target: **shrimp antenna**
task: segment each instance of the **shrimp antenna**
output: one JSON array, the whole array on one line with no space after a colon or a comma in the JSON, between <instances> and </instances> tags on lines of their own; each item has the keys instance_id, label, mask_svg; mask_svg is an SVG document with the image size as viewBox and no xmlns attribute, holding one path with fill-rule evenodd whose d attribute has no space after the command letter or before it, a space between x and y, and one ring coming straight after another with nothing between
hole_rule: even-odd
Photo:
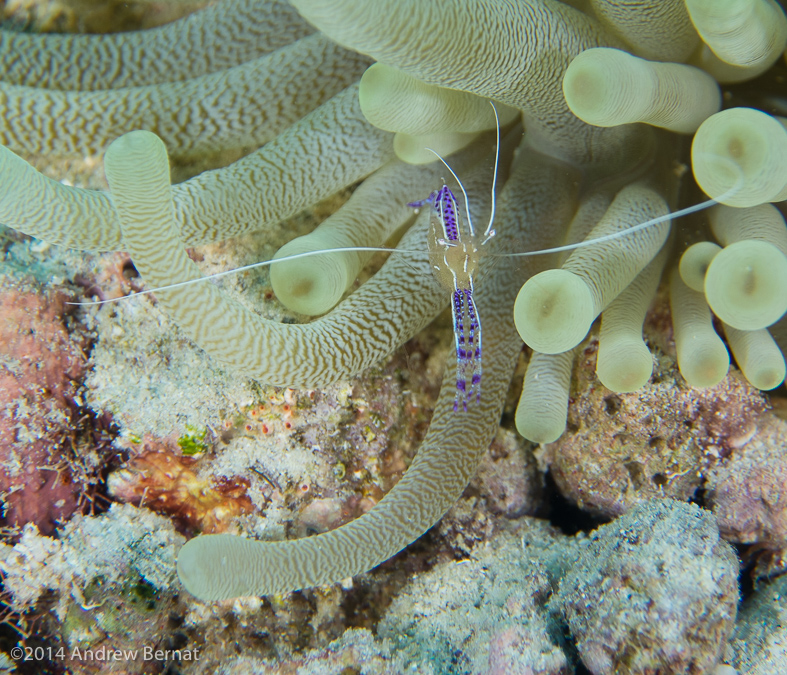
<instances>
[{"instance_id":1,"label":"shrimp antenna","mask_svg":"<svg viewBox=\"0 0 787 675\"><path fill-rule=\"evenodd\" d=\"M629 228L598 237L566 245L533 251L503 254L498 254L498 257L526 257L570 251L625 237L631 234L673 219L685 216L711 207L717 204L724 204L727 199L735 194L743 187L744 177L740 167L732 161L726 161L727 168L737 173L736 183L728 190L716 198L712 198L694 205L650 219ZM722 157L715 156L716 160L724 161Z\"/></svg>"},{"instance_id":2,"label":"shrimp antenna","mask_svg":"<svg viewBox=\"0 0 787 675\"><path fill-rule=\"evenodd\" d=\"M458 176L442 156L433 149L429 147L425 147L425 149L433 153L443 164L449 171L459 185L464 197L468 221L468 226L471 236L475 236L470 213L468 196L464 186Z\"/></svg>"},{"instance_id":3,"label":"shrimp antenna","mask_svg":"<svg viewBox=\"0 0 787 675\"><path fill-rule=\"evenodd\" d=\"M659 224L677 218L708 208L718 203L715 199L710 199L695 205L645 221L629 228L598 237L560 246L544 249L514 253L498 254L498 257L526 257L571 251L618 239Z\"/></svg>"},{"instance_id":4,"label":"shrimp antenna","mask_svg":"<svg viewBox=\"0 0 787 675\"><path fill-rule=\"evenodd\" d=\"M494 113L496 122L496 147L494 169L491 196L491 210L489 223L484 233L484 243L494 236L493 224L495 215L496 203L496 187L500 148L500 128L499 115L493 102L489 101ZM471 236L475 236L474 229L470 212L468 195L463 184L455 172L442 156L433 149L429 147L424 148L433 153L443 164L447 168L458 184L463 193L468 221L468 226Z\"/></svg>"},{"instance_id":5,"label":"shrimp antenna","mask_svg":"<svg viewBox=\"0 0 787 675\"><path fill-rule=\"evenodd\" d=\"M105 300L78 302L68 302L64 304L82 306L95 306L125 301L137 297L160 291L175 289L235 274L253 269L272 265L276 263L289 261L301 258L332 253L355 252L359 251L374 252L385 252L390 253L395 251L403 253L422 254L424 251L381 247L374 247L354 246L320 250L308 251L254 263L190 280L158 287L137 292L132 295Z\"/></svg>"},{"instance_id":6,"label":"shrimp antenna","mask_svg":"<svg viewBox=\"0 0 787 675\"><path fill-rule=\"evenodd\" d=\"M496 206L496 186L499 163L500 143L500 123L498 113L493 102L489 101L494 113L496 121L496 148L494 169L491 193L491 210L489 222L484 234L484 243L494 236L495 232L493 228Z\"/></svg>"}]
</instances>

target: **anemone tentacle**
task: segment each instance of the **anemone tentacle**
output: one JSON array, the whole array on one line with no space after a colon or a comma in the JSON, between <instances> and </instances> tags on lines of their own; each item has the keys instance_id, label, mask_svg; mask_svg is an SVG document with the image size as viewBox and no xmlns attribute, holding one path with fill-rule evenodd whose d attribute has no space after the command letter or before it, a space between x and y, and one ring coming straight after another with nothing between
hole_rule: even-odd
<instances>
[{"instance_id":1,"label":"anemone tentacle","mask_svg":"<svg viewBox=\"0 0 787 675\"><path fill-rule=\"evenodd\" d=\"M599 20L606 25L631 48L636 55L652 60L678 62L685 62L700 42L683 0L590 0L590 4Z\"/></svg>"},{"instance_id":2,"label":"anemone tentacle","mask_svg":"<svg viewBox=\"0 0 787 675\"><path fill-rule=\"evenodd\" d=\"M276 258L314 251L358 247L380 247L400 227L412 218L412 210L408 204L409 199L423 189L424 185L438 184L442 170L435 163L417 168L395 159L371 175L358 187L348 201L309 234L291 240L276 252ZM346 251L306 257L273 264L270 273L272 286L280 302L294 311L313 316L326 313L337 303L355 280L371 253L362 251ZM423 243L416 240L414 243L420 251Z\"/></svg>"},{"instance_id":3,"label":"anemone tentacle","mask_svg":"<svg viewBox=\"0 0 787 675\"><path fill-rule=\"evenodd\" d=\"M334 311L318 320L304 325L289 325L264 319L223 294L220 289L210 284L195 284L156 292L161 304L189 336L219 362L244 374L280 386L310 387L325 386L371 366L430 322L442 306L442 294L428 276L425 256L420 262L393 256L386 266L368 283ZM169 187L167 155L160 140L149 132L132 132L113 142L107 153L106 170L123 235L123 242L146 281L153 286L165 286L198 279L202 276L179 239ZM411 246L425 235L423 224L407 233L402 246Z\"/></svg>"},{"instance_id":4,"label":"anemone tentacle","mask_svg":"<svg viewBox=\"0 0 787 675\"><path fill-rule=\"evenodd\" d=\"M469 92L507 104L523 111L532 143L568 159L600 168L605 164L625 157L624 150L636 135L636 130L626 127L603 129L584 124L570 112L561 93L554 88L554 82L560 80L573 57L591 47L620 46L619 41L585 14L554 0L527 0L516 3L498 0L481 3L470 0L416 0L371 2L367 0L293 0L294 5L306 19L335 41L430 84ZM494 34L495 40L483 39Z\"/></svg>"},{"instance_id":5,"label":"anemone tentacle","mask_svg":"<svg viewBox=\"0 0 787 675\"><path fill-rule=\"evenodd\" d=\"M312 30L286 0L222 0L212 6L164 26L139 32L104 35L36 35L0 30L0 60L3 64L2 81L9 84L64 90L81 91L140 86L190 79L236 66L285 46L309 34ZM181 45L200 45L200 49L184 49Z\"/></svg>"},{"instance_id":6,"label":"anemone tentacle","mask_svg":"<svg viewBox=\"0 0 787 675\"><path fill-rule=\"evenodd\" d=\"M52 91L0 83L0 143L13 150L66 156L99 153L113 138L139 127L151 130L161 137L174 154L189 155L214 153L229 149L258 146L270 141L292 124L330 98L355 82L369 64L367 59L339 47L317 33L271 53L226 70L178 82L88 92Z\"/></svg>"},{"instance_id":7,"label":"anemone tentacle","mask_svg":"<svg viewBox=\"0 0 787 675\"><path fill-rule=\"evenodd\" d=\"M260 230L298 212L373 172L392 158L391 135L368 124L360 112L357 97L357 85L352 85L319 108L303 118L261 149L225 168L204 173L174 187L175 212L182 239L189 246ZM118 250L121 246L120 228L108 194L66 186L42 175L8 149L0 146L0 173L3 189L0 195L0 221L25 233L54 243L85 250Z\"/></svg>"}]
</instances>

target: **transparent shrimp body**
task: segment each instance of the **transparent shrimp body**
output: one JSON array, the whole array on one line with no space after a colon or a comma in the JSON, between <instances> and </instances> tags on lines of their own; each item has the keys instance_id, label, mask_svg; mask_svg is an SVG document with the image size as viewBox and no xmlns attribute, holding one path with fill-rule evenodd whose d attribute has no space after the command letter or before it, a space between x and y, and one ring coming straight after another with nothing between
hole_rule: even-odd
<instances>
[{"instance_id":1,"label":"transparent shrimp body","mask_svg":"<svg viewBox=\"0 0 787 675\"><path fill-rule=\"evenodd\" d=\"M478 270L482 247L494 236L495 196L500 149L500 127L498 114L494 104L490 102L496 121L496 145L494 169L491 192L491 211L488 224L481 238L477 237L471 218L468 195L460 179L446 161L434 149L426 148L438 158L455 179L462 191L467 219L466 224L462 219L455 196L447 184L432 193L426 199L407 204L417 209L427 204L431 205L430 232L427 242L430 264L437 280L451 294L451 305L455 341L456 363L456 395L453 410L467 410L469 402L473 399L480 402L482 370L482 332L480 319L473 296L474 288L474 276Z\"/></svg>"},{"instance_id":2,"label":"transparent shrimp body","mask_svg":"<svg viewBox=\"0 0 787 675\"><path fill-rule=\"evenodd\" d=\"M482 243L476 236L469 218L466 223L461 218L455 196L449 187L445 185L424 200L409 204L414 207L431 204L430 234L427 242L430 262L435 277L444 288L452 294L451 299L457 367L455 409L467 410L468 402L474 398L480 401L482 369L482 337L481 324L473 296L474 286L474 276L477 271Z\"/></svg>"}]
</instances>

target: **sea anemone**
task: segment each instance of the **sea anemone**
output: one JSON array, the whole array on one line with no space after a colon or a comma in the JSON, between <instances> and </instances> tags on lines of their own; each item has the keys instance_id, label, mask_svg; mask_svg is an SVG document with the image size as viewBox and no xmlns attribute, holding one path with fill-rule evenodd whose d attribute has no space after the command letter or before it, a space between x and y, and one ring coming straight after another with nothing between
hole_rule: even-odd
<instances>
[{"instance_id":1,"label":"sea anemone","mask_svg":"<svg viewBox=\"0 0 787 675\"><path fill-rule=\"evenodd\" d=\"M453 156L470 198L467 217L483 223L490 208L489 167L494 118L485 100L495 101L504 125L496 219L474 292L483 332L483 394L458 411L455 363L448 368L428 435L404 477L370 512L336 530L296 541L258 542L226 534L196 537L181 550L177 569L187 589L204 600L283 592L345 578L369 569L405 547L438 520L463 491L496 431L522 338L534 348L516 421L522 435L541 442L557 439L565 427L572 353L601 313L601 353L618 350L617 364L600 358L600 377L612 388L630 392L650 376L640 326L663 269L686 237L669 237L669 213L693 195L679 192L683 141L696 129L691 172L710 197L734 207L752 208L787 198L786 127L769 113L737 108L722 111L721 83L746 81L774 65L787 43L787 17L773 0L740 3L682 0L559 2L555 0L377 0L293 0L293 5L318 32L313 34L284 2L224 0L215 8L147 34L85 38L2 35L4 62L24 46L24 66L8 67L1 85L0 220L30 235L72 247L96 250L128 249L147 283L160 288L201 278L184 247L262 230L365 177L352 199L309 241L308 248L378 246L411 216L407 204L440 186L441 164L418 167L425 142ZM206 283L158 290L159 301L188 335L215 359L249 377L280 386L318 387L355 374L377 362L428 324L448 302L425 256L429 211L425 208L378 274L325 315L306 325L284 325L265 320ZM690 386L711 386L727 373L708 309L763 295L750 321L726 321L740 331L764 330L785 312L784 251L764 230L725 237L704 278L703 294L672 273L672 301L680 369ZM45 178L12 152L88 152L141 125L153 132L125 134L110 147L106 166L112 194L74 189ZM301 309L323 313L341 296L362 263L358 251L343 251L314 266L291 267L284 277ZM170 187L168 157L264 143L261 148L229 166ZM781 360L768 331L729 339L744 365L764 350ZM566 258L510 256L512 243L521 253L587 240ZM728 280L718 301L709 280L717 263ZM224 34L234 35L220 61L210 57ZM183 44L207 45L196 59L184 58ZM89 69L48 66L77 56ZM751 104L770 106L767 96Z\"/></svg>"}]
</instances>

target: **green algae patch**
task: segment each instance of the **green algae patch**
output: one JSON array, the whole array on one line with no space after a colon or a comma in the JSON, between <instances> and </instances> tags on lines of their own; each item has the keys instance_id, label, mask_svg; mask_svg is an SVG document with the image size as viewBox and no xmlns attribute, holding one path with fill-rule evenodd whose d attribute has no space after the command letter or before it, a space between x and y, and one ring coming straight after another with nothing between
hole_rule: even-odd
<instances>
[{"instance_id":1,"label":"green algae patch","mask_svg":"<svg viewBox=\"0 0 787 675\"><path fill-rule=\"evenodd\" d=\"M178 444L184 455L190 456L206 452L210 449L205 439L207 435L207 428L200 428L187 425L186 429L187 433L181 436L178 440Z\"/></svg>"}]
</instances>

